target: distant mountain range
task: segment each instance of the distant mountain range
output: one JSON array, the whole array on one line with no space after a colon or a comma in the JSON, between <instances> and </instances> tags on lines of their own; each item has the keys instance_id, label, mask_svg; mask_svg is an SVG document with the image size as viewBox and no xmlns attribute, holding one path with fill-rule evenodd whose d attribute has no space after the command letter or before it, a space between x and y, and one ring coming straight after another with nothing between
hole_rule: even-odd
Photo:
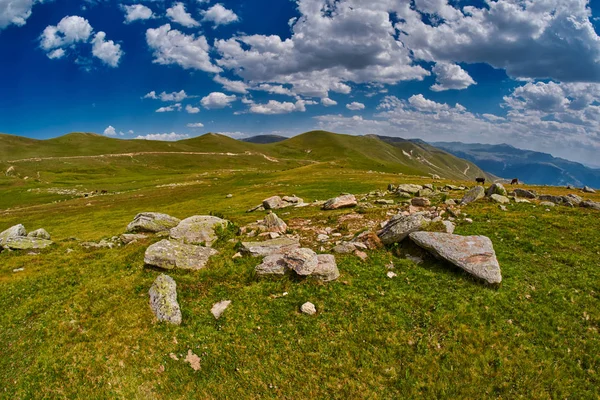
<instances>
[{"instance_id":1,"label":"distant mountain range","mask_svg":"<svg viewBox=\"0 0 600 400\"><path fill-rule=\"evenodd\" d=\"M554 157L550 154L528 150L519 149L507 144L494 145L484 144L468 144L457 142L435 142L431 145L449 152L454 155L472 162L482 169L497 176L508 179L517 178L521 181L530 184L553 185L557 186L572 185L580 187L585 185L596 188L600 188L600 169L593 169L576 162Z\"/></svg>"}]
</instances>

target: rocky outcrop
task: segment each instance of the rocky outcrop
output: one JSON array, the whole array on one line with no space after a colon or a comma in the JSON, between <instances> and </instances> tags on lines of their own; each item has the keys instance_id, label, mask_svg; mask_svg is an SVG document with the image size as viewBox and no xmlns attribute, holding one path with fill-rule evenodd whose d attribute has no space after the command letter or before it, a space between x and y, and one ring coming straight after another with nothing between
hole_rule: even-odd
<instances>
[{"instance_id":1,"label":"rocky outcrop","mask_svg":"<svg viewBox=\"0 0 600 400\"><path fill-rule=\"evenodd\" d=\"M8 241L3 242L2 246L9 249L14 250L21 250L42 249L47 248L54 243L50 240L32 237L14 237L7 240Z\"/></svg>"},{"instance_id":2,"label":"rocky outcrop","mask_svg":"<svg viewBox=\"0 0 600 400\"><path fill-rule=\"evenodd\" d=\"M162 274L157 277L149 291L150 303L150 307L156 317L160 321L164 321L176 325L180 325L182 321L182 314L177 300L176 283L169 275Z\"/></svg>"},{"instance_id":3,"label":"rocky outcrop","mask_svg":"<svg viewBox=\"0 0 600 400\"><path fill-rule=\"evenodd\" d=\"M263 200L262 205L263 206L265 210L276 209L283 208L284 204L282 198L279 196L272 196L268 198Z\"/></svg>"},{"instance_id":4,"label":"rocky outcrop","mask_svg":"<svg viewBox=\"0 0 600 400\"><path fill-rule=\"evenodd\" d=\"M483 187L484 186L475 186L467 192L464 196L461 201L461 204L468 204L484 197L485 195L485 191Z\"/></svg>"},{"instance_id":5,"label":"rocky outcrop","mask_svg":"<svg viewBox=\"0 0 600 400\"><path fill-rule=\"evenodd\" d=\"M398 243L404 240L410 233L424 229L429 224L430 220L420 213L416 213L409 215L398 215L389 220L387 223L377 234L383 244L388 245L394 243Z\"/></svg>"},{"instance_id":6,"label":"rocky outcrop","mask_svg":"<svg viewBox=\"0 0 600 400\"><path fill-rule=\"evenodd\" d=\"M259 242L243 242L240 249L241 253L253 256L267 256L273 254L282 254L295 249L300 248L300 242L296 239L283 237Z\"/></svg>"},{"instance_id":7,"label":"rocky outcrop","mask_svg":"<svg viewBox=\"0 0 600 400\"><path fill-rule=\"evenodd\" d=\"M179 219L170 216L166 214L151 212L144 212L136 215L134 219L127 227L127 231L132 233L141 232L157 233L167 231L181 223Z\"/></svg>"},{"instance_id":8,"label":"rocky outcrop","mask_svg":"<svg viewBox=\"0 0 600 400\"><path fill-rule=\"evenodd\" d=\"M589 200L585 200L580 203L580 206L586 208L590 208L596 210L600 210L600 202L596 202Z\"/></svg>"},{"instance_id":9,"label":"rocky outcrop","mask_svg":"<svg viewBox=\"0 0 600 400\"><path fill-rule=\"evenodd\" d=\"M284 275L289 272L293 272L300 276L312 276L319 280L326 282L332 281L338 279L340 275L334 255L324 254L318 255L310 249L304 248L298 248L282 254L273 254L265 257L262 263L255 267L255 270L258 275Z\"/></svg>"},{"instance_id":10,"label":"rocky outcrop","mask_svg":"<svg viewBox=\"0 0 600 400\"><path fill-rule=\"evenodd\" d=\"M438 258L446 260L473 275L484 280L489 283L500 283L502 279L500 269L491 240L484 236L462 236L445 233L429 232L415 232L410 234L410 239L418 245L431 253Z\"/></svg>"},{"instance_id":11,"label":"rocky outcrop","mask_svg":"<svg viewBox=\"0 0 600 400\"><path fill-rule=\"evenodd\" d=\"M22 224L18 224L18 225L13 226L0 233L0 247L2 247L8 240L20 237L24 237L28 234L25 228Z\"/></svg>"},{"instance_id":12,"label":"rocky outcrop","mask_svg":"<svg viewBox=\"0 0 600 400\"><path fill-rule=\"evenodd\" d=\"M355 196L351 194L347 194L343 195L328 200L322 207L323 210L334 210L342 208L347 208L354 207L358 204Z\"/></svg>"},{"instance_id":13,"label":"rocky outcrop","mask_svg":"<svg viewBox=\"0 0 600 400\"><path fill-rule=\"evenodd\" d=\"M148 265L164 269L179 269L196 270L204 268L209 259L212 255L219 254L216 250L206 247L186 244L170 240L165 239L148 247L145 254L144 262Z\"/></svg>"},{"instance_id":14,"label":"rocky outcrop","mask_svg":"<svg viewBox=\"0 0 600 400\"><path fill-rule=\"evenodd\" d=\"M170 238L181 241L187 244L191 244L211 246L214 241L218 239L215 230L218 227L227 227L228 221L222 219L214 216L193 216L183 220L175 227L170 230Z\"/></svg>"}]
</instances>

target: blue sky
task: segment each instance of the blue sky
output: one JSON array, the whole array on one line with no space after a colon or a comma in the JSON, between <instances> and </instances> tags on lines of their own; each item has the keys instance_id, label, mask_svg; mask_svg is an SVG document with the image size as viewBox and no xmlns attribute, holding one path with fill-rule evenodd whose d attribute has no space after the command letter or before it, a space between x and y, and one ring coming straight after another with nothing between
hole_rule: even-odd
<instances>
[{"instance_id":1,"label":"blue sky","mask_svg":"<svg viewBox=\"0 0 600 400\"><path fill-rule=\"evenodd\" d=\"M72 131L94 132L120 138L180 139L214 131L238 137L273 133L290 136L316 128L351 134L377 134L438 141L508 143L595 165L600 145L600 38L597 33L600 4L583 0L503 0L473 1L423 0L277 0L101 1L0 0L0 132L39 138L56 137Z\"/></svg>"}]
</instances>

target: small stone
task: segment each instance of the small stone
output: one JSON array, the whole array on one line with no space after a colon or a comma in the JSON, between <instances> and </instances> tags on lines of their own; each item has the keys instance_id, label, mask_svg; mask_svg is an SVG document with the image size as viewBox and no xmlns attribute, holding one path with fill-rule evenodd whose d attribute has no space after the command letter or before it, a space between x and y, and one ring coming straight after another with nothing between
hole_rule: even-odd
<instances>
[{"instance_id":1,"label":"small stone","mask_svg":"<svg viewBox=\"0 0 600 400\"><path fill-rule=\"evenodd\" d=\"M455 229L455 224L449 221L445 220L441 222L444 225L446 234L447 233L453 233Z\"/></svg>"},{"instance_id":2,"label":"small stone","mask_svg":"<svg viewBox=\"0 0 600 400\"><path fill-rule=\"evenodd\" d=\"M215 319L219 319L223 312L228 308L231 303L231 301L229 300L225 300L214 304L212 308L211 307L211 312L215 318Z\"/></svg>"},{"instance_id":3,"label":"small stone","mask_svg":"<svg viewBox=\"0 0 600 400\"><path fill-rule=\"evenodd\" d=\"M233 197L233 195L232 194L228 194L227 193L226 198L228 198L228 199Z\"/></svg>"},{"instance_id":4,"label":"small stone","mask_svg":"<svg viewBox=\"0 0 600 400\"><path fill-rule=\"evenodd\" d=\"M184 361L189 363L191 367L194 371L196 371L200 370L201 366L200 365L200 359L197 355L193 353L191 349L189 349L186 357Z\"/></svg>"},{"instance_id":5,"label":"small stone","mask_svg":"<svg viewBox=\"0 0 600 400\"><path fill-rule=\"evenodd\" d=\"M362 261L366 261L368 259L368 255L364 252L359 250L355 250L354 253L355 256L359 257Z\"/></svg>"},{"instance_id":6,"label":"small stone","mask_svg":"<svg viewBox=\"0 0 600 400\"><path fill-rule=\"evenodd\" d=\"M416 197L411 200L411 204L416 207L427 207L431 205L431 201L427 198L423 197Z\"/></svg>"},{"instance_id":7,"label":"small stone","mask_svg":"<svg viewBox=\"0 0 600 400\"><path fill-rule=\"evenodd\" d=\"M472 222L474 221L470 218L465 218L464 221L470 224L474 223Z\"/></svg>"},{"instance_id":8,"label":"small stone","mask_svg":"<svg viewBox=\"0 0 600 400\"><path fill-rule=\"evenodd\" d=\"M307 303L302 304L301 308L301 312L308 315L312 315L316 314L317 311L315 306L314 304L310 302L305 302Z\"/></svg>"},{"instance_id":9,"label":"small stone","mask_svg":"<svg viewBox=\"0 0 600 400\"><path fill-rule=\"evenodd\" d=\"M319 234L317 237L317 241L323 243L323 242L327 242L329 240L329 236L324 234Z\"/></svg>"},{"instance_id":10,"label":"small stone","mask_svg":"<svg viewBox=\"0 0 600 400\"><path fill-rule=\"evenodd\" d=\"M507 207L503 205L499 205L499 209L502 211L507 211Z\"/></svg>"},{"instance_id":11,"label":"small stone","mask_svg":"<svg viewBox=\"0 0 600 400\"><path fill-rule=\"evenodd\" d=\"M387 272L387 277L391 279L392 278L396 277L398 275L392 271L388 271L390 272Z\"/></svg>"},{"instance_id":12,"label":"small stone","mask_svg":"<svg viewBox=\"0 0 600 400\"><path fill-rule=\"evenodd\" d=\"M17 269L13 269L12 272L21 272L25 270L24 268L15 268Z\"/></svg>"},{"instance_id":13,"label":"small stone","mask_svg":"<svg viewBox=\"0 0 600 400\"><path fill-rule=\"evenodd\" d=\"M235 259L243 257L241 256L243 255L239 252L235 253L232 257L232 259Z\"/></svg>"}]
</instances>

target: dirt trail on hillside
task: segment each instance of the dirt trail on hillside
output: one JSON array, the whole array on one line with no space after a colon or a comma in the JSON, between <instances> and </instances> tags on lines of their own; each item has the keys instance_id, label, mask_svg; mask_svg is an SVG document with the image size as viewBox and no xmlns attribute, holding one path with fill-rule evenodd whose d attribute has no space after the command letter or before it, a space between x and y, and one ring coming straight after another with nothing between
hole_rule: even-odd
<instances>
[{"instance_id":1,"label":"dirt trail on hillside","mask_svg":"<svg viewBox=\"0 0 600 400\"><path fill-rule=\"evenodd\" d=\"M467 166L464 172L462 173L465 175L467 175L468 170L469 172L470 166L468 163Z\"/></svg>"},{"instance_id":2,"label":"dirt trail on hillside","mask_svg":"<svg viewBox=\"0 0 600 400\"><path fill-rule=\"evenodd\" d=\"M260 156L271 162L277 163L279 160L261 153L246 152L242 153L204 152L135 152L133 153L127 153L105 154L100 155L78 156L47 157L36 157L24 159L8 160L5 162L9 163L34 162L38 161L59 160L82 159L91 159L96 158L100 159L104 158L123 157L131 157L145 155L208 155L227 156L232 157L248 155L253 156ZM309 161L307 160L297 160L300 161Z\"/></svg>"}]
</instances>

